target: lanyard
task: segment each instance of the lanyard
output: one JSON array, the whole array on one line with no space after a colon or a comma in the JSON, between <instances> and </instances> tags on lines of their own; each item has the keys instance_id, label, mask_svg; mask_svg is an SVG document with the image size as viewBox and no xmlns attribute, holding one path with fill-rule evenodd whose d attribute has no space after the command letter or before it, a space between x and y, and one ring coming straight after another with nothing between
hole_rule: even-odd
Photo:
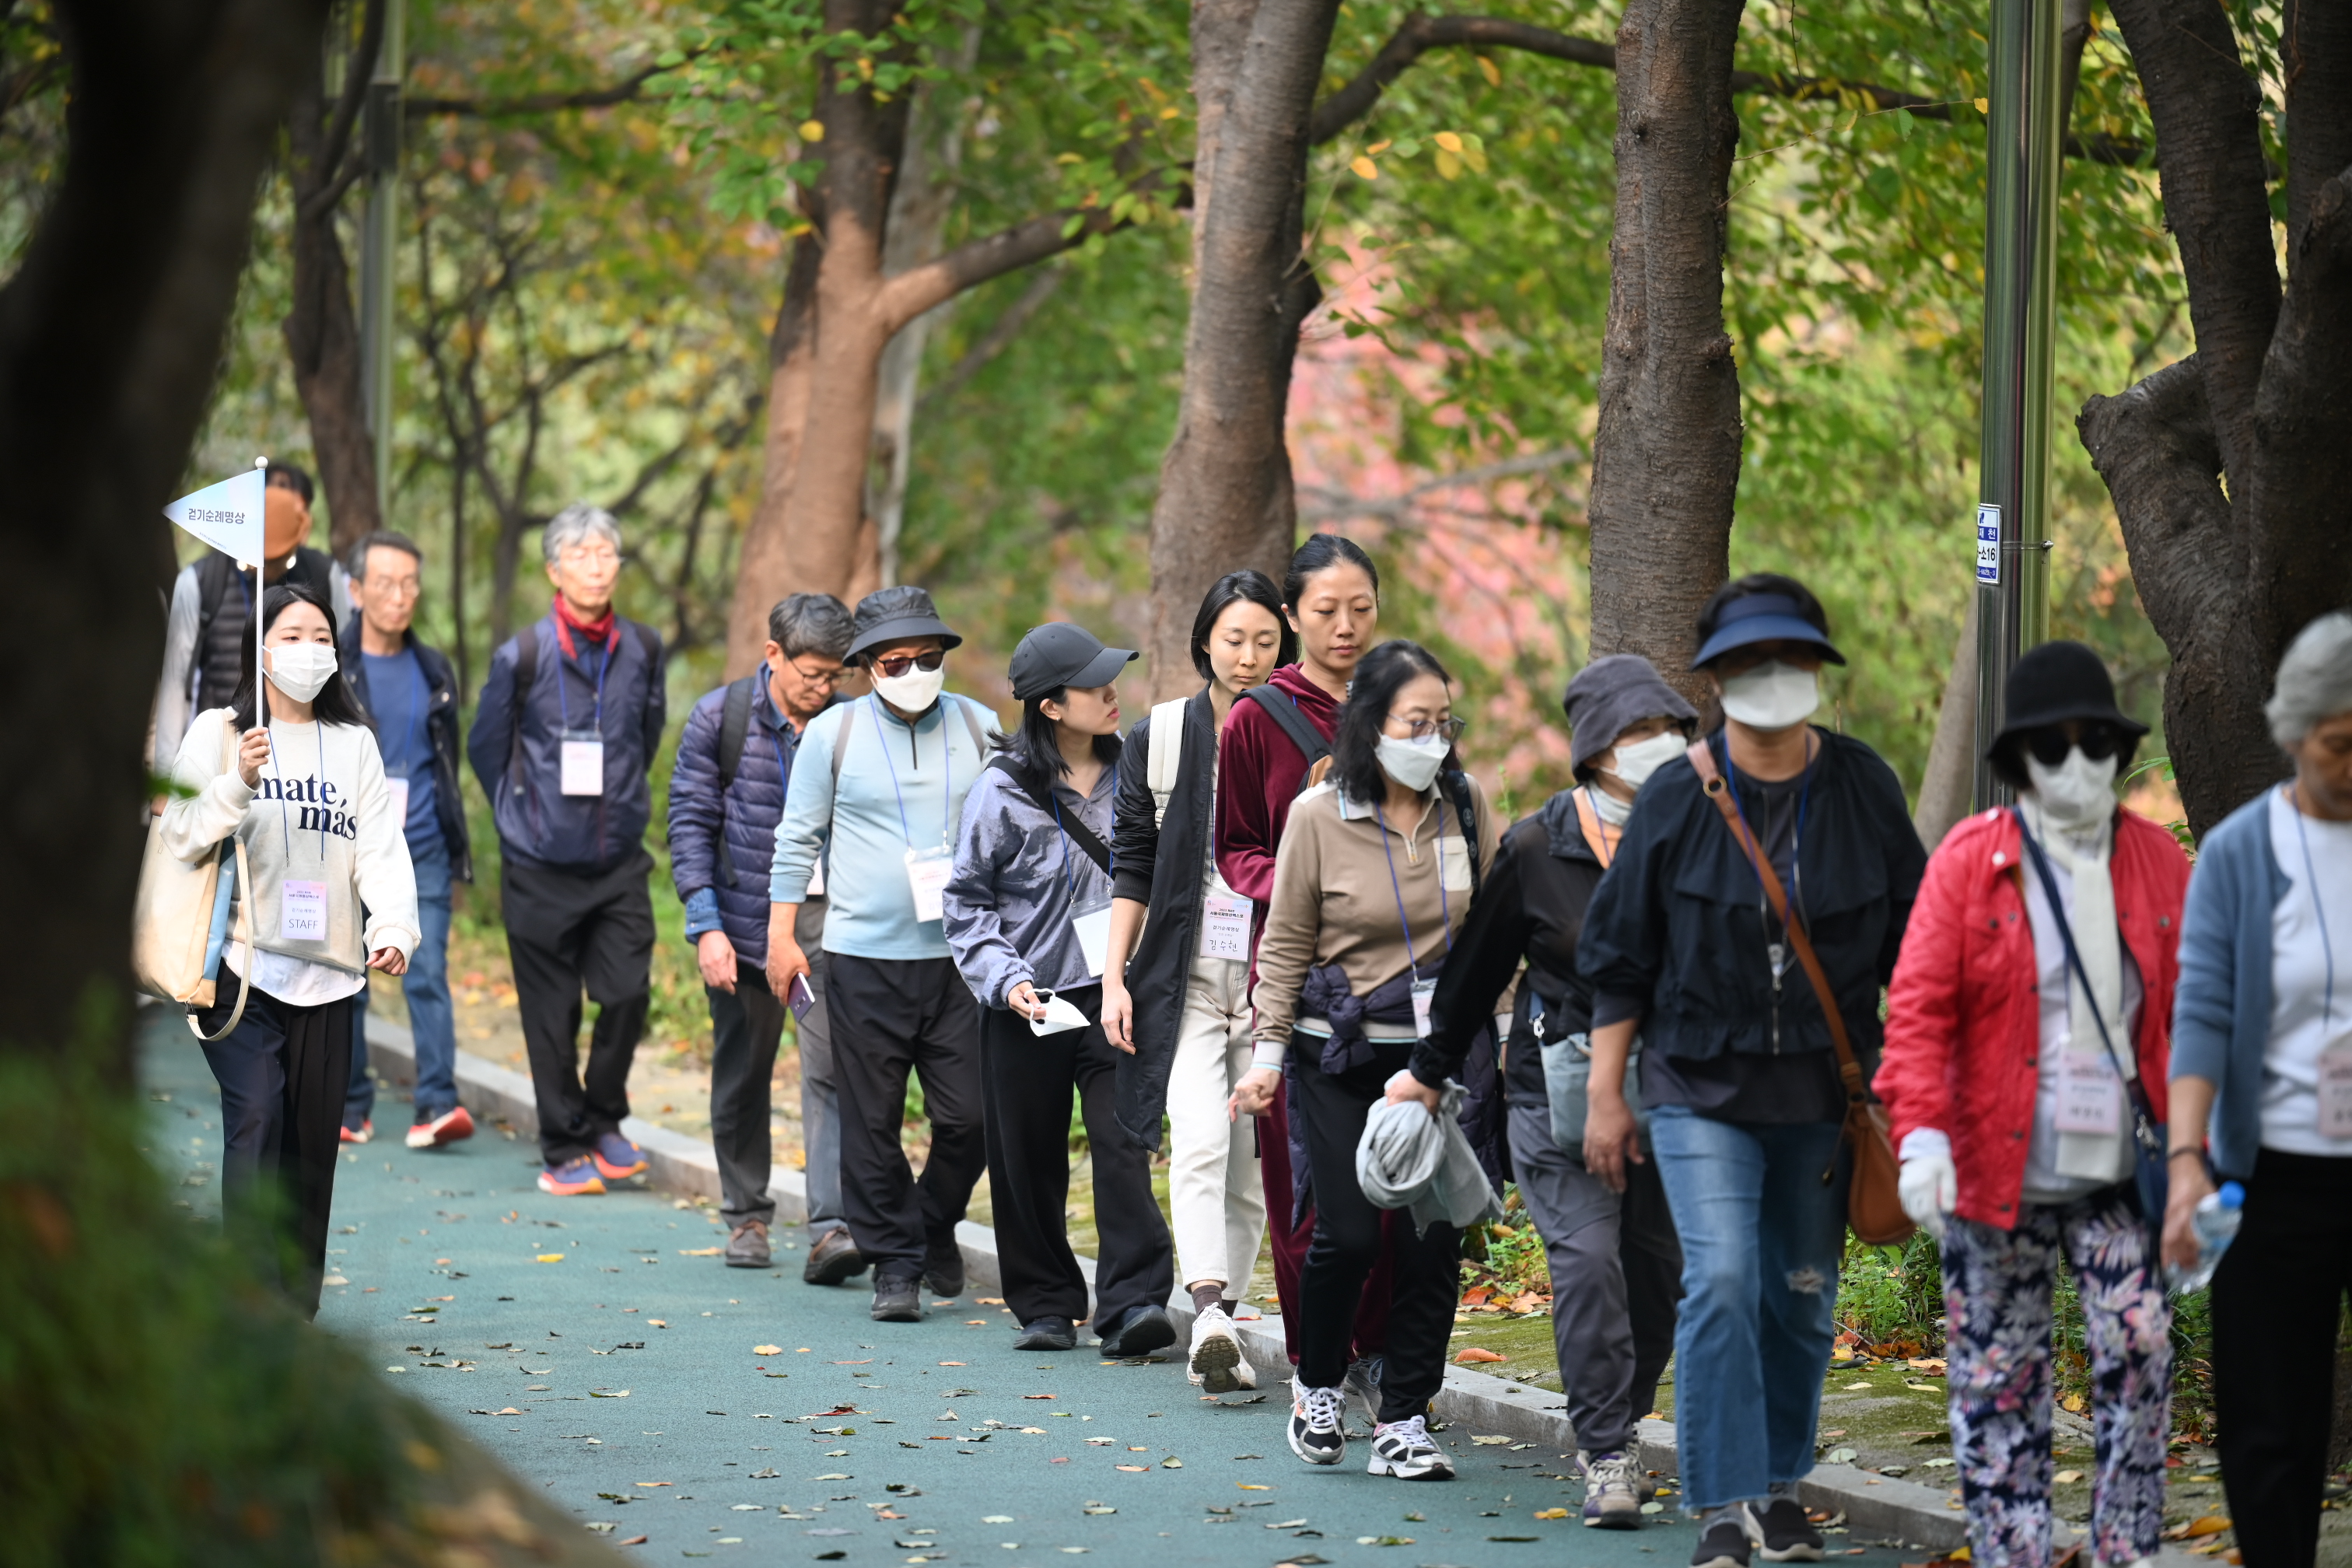
<instances>
[{"instance_id":1,"label":"lanyard","mask_svg":"<svg viewBox=\"0 0 2352 1568\"><path fill-rule=\"evenodd\" d=\"M270 721L272 769L278 780L281 814L281 834L286 838L290 853L291 838L289 820L286 806L287 784L282 767L278 763L274 721ZM314 717L313 725L317 732L319 747L319 780L323 790L326 774L323 744L324 723ZM322 798L319 804L320 837L320 859L323 865L326 858L326 833L327 811Z\"/></svg>"},{"instance_id":2,"label":"lanyard","mask_svg":"<svg viewBox=\"0 0 2352 1568\"><path fill-rule=\"evenodd\" d=\"M1610 842L1612 836L1611 826L1601 816L1592 795L1592 787L1589 784L1580 792L1581 798L1578 803L1580 826L1585 828L1588 844L1605 873L1613 860L1614 850Z\"/></svg>"},{"instance_id":3,"label":"lanyard","mask_svg":"<svg viewBox=\"0 0 2352 1568\"><path fill-rule=\"evenodd\" d=\"M943 784L943 825L941 844L943 847L952 843L952 816L951 750L946 721L945 698L937 709L941 718ZM896 773L887 732L887 719L869 694L869 704L875 704L877 739L888 768L905 839L910 853L915 849L902 793ZM915 724L909 721L910 745L916 737Z\"/></svg>"},{"instance_id":4,"label":"lanyard","mask_svg":"<svg viewBox=\"0 0 2352 1568\"><path fill-rule=\"evenodd\" d=\"M595 726L600 738L602 733L601 706L606 674L609 670L613 644L609 642L601 645L604 656L595 685ZM568 700L562 672L563 662L559 644L558 688L560 710L564 731L569 733Z\"/></svg>"},{"instance_id":5,"label":"lanyard","mask_svg":"<svg viewBox=\"0 0 2352 1568\"><path fill-rule=\"evenodd\" d=\"M2321 935L2326 963L2326 990L2324 995L2324 1022L2332 1027L2332 1001L2334 972L2332 944L2322 903L2318 898L2315 873L2299 802L2299 785L2290 786L2290 805L2294 816L2306 872L2306 886Z\"/></svg>"},{"instance_id":6,"label":"lanyard","mask_svg":"<svg viewBox=\"0 0 2352 1568\"><path fill-rule=\"evenodd\" d=\"M419 714L429 702L429 697L421 670L421 660L416 659L412 652L410 656L412 697L402 755L404 766L414 754Z\"/></svg>"},{"instance_id":7,"label":"lanyard","mask_svg":"<svg viewBox=\"0 0 2352 1568\"><path fill-rule=\"evenodd\" d=\"M1407 946L1408 960L1416 982L1419 978L1417 954L1402 899L1401 889L1388 839L1388 832L1381 805L1375 800L1376 821L1381 828L1384 858L1387 862L1397 909ZM1437 868L1444 924L1443 930L1447 953L1451 952L1450 902L1447 899L1444 884L1442 847L1444 824L1442 818L1432 839ZM1434 812L1443 811L1443 801L1431 801L1428 810ZM1465 842L1465 853L1471 849Z\"/></svg>"},{"instance_id":8,"label":"lanyard","mask_svg":"<svg viewBox=\"0 0 2352 1568\"><path fill-rule=\"evenodd\" d=\"M1808 755L1798 805L1791 850L1791 878L1790 899L1792 913L1801 914L1801 852L1814 761L1813 743L1809 733L1807 740ZM1754 833L1752 826L1747 824L1738 792L1736 769L1731 763L1727 735L1725 749L1725 766L1731 786L1728 792L1744 827L1748 829L1749 839L1758 845L1760 853L1769 858L1769 848ZM1759 897L1763 899L1761 873L1758 872Z\"/></svg>"}]
</instances>

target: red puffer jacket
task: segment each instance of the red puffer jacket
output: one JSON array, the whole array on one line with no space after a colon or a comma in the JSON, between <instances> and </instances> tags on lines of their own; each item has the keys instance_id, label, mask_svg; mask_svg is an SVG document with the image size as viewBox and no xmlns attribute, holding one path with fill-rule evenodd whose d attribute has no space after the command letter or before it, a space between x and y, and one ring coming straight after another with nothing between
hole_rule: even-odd
<instances>
[{"instance_id":1,"label":"red puffer jacket","mask_svg":"<svg viewBox=\"0 0 2352 1568\"><path fill-rule=\"evenodd\" d=\"M1985 812L1956 826L1931 858L1907 927L1890 990L1884 1056L1873 1086L1890 1111L1896 1148L1912 1129L1935 1128L1948 1133L1958 1174L1959 1215L2006 1230L2015 1226L2032 1131L2041 1047L2038 973L2021 879L2028 874L2016 820L2008 812ZM2137 1070L2159 1121L2165 1117L2168 1047L2181 910L2190 867L2168 831L2127 811L2119 812L2111 868L2120 935L2137 965L2144 991L2135 1041Z\"/></svg>"}]
</instances>

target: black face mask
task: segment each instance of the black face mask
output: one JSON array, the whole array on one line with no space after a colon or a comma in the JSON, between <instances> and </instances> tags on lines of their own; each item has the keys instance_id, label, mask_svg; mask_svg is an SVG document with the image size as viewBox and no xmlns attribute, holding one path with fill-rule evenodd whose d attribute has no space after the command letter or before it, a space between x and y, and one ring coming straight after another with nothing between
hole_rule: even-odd
<instances>
[{"instance_id":1,"label":"black face mask","mask_svg":"<svg viewBox=\"0 0 2352 1568\"><path fill-rule=\"evenodd\" d=\"M2070 750L2079 746L2085 758L2095 763L2116 755L2123 743L2123 732L2114 725L2099 722L2084 723L2077 740L2069 738L2063 726L2053 725L2032 730L2024 739L2032 757L2047 768L2062 765Z\"/></svg>"}]
</instances>

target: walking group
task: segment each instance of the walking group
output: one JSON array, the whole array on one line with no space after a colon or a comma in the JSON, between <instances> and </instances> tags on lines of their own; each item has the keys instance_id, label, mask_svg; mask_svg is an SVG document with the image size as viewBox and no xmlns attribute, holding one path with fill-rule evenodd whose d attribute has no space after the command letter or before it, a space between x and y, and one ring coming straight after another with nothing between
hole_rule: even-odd
<instances>
[{"instance_id":1,"label":"walking group","mask_svg":"<svg viewBox=\"0 0 2352 1568\"><path fill-rule=\"evenodd\" d=\"M1175 1343L1171 1301L1191 1299L1188 1376L1210 1394L1255 1386L1236 1321L1266 1250L1290 1368L1289 1446L1307 1464L1341 1463L1361 1416L1372 1475L1444 1480L1452 1465L1428 1426L1459 1301L1462 1245L1511 1182L1547 1248L1556 1346L1591 1526L1636 1529L1649 1489L1635 1436L1672 1359L1682 1497L1701 1522L1694 1568L1821 1559L1825 1543L1795 1489L1812 1468L1846 1232L1899 1241L1908 1217L1942 1245L1953 1454L1979 1563L2053 1562L2053 1284L2063 1261L2082 1303L2095 1453L2089 1552L2108 1568L2153 1558L2162 1525L2173 1358L2168 1279L2210 1273L2221 1463L2246 1563L2310 1563L2316 1548L2337 1321L2352 1273L2352 952L2345 1028L2333 1024L2333 930L2352 931L2352 614L2323 616L2286 653L2268 713L2291 777L2207 834L2196 860L2115 795L2141 735L2089 648L2047 643L2015 666L1990 763L2017 797L1923 850L1895 773L1864 742L1812 722L1837 649L1817 597L1777 574L1737 578L1706 602L1681 687L1633 655L1595 659L1566 686L1572 784L1508 824L1458 757L1463 690L1428 647L1380 635L1380 573L1355 543L1312 536L1279 584L1248 570L1218 580L1192 625L1199 690L1125 721L1117 682L1135 655L1066 622L1034 627L1011 656L1012 722L944 685L957 637L919 587L775 605L761 668L693 705L668 785L667 843L713 1021L712 1123L732 1266L772 1266L770 1084L788 1016L799 1051L810 1284L872 1276L872 1318L900 1323L965 1288L955 1233L984 1170L1017 1346L1139 1356ZM257 607L206 563L184 575L157 740L186 793L162 805L161 843L191 862L233 840L250 858L215 1005L194 1016L222 1087L232 1192L284 1191L272 1264L314 1309L339 1137L369 1135L353 1016L369 968L404 976L418 1049L414 1146L461 1138L446 965L450 881L469 878L449 665L413 638L416 546L379 533L334 572L289 545ZM660 638L612 611L622 542L608 515L575 506L546 528L552 612L496 650L466 747L501 841L500 897L537 1098L544 1191L583 1196L646 1168L621 1129L656 941L644 837L665 714ZM1096 1259L1091 1289L1070 1239L1073 1104L1090 1161ZM929 1128L919 1170L906 1152L910 1074ZM2215 1268L2220 1202L2240 1220ZM599 1008L581 1069L583 995Z\"/></svg>"}]
</instances>

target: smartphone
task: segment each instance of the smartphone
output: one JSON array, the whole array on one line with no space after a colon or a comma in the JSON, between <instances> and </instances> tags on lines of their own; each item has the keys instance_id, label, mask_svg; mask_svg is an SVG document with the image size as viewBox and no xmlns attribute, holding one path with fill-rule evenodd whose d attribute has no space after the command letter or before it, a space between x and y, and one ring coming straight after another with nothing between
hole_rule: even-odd
<instances>
[{"instance_id":1,"label":"smartphone","mask_svg":"<svg viewBox=\"0 0 2352 1568\"><path fill-rule=\"evenodd\" d=\"M803 973L794 976L788 992L787 1002L797 1023L804 1021L807 1015L815 1005L817 1000L808 983L807 975Z\"/></svg>"}]
</instances>

